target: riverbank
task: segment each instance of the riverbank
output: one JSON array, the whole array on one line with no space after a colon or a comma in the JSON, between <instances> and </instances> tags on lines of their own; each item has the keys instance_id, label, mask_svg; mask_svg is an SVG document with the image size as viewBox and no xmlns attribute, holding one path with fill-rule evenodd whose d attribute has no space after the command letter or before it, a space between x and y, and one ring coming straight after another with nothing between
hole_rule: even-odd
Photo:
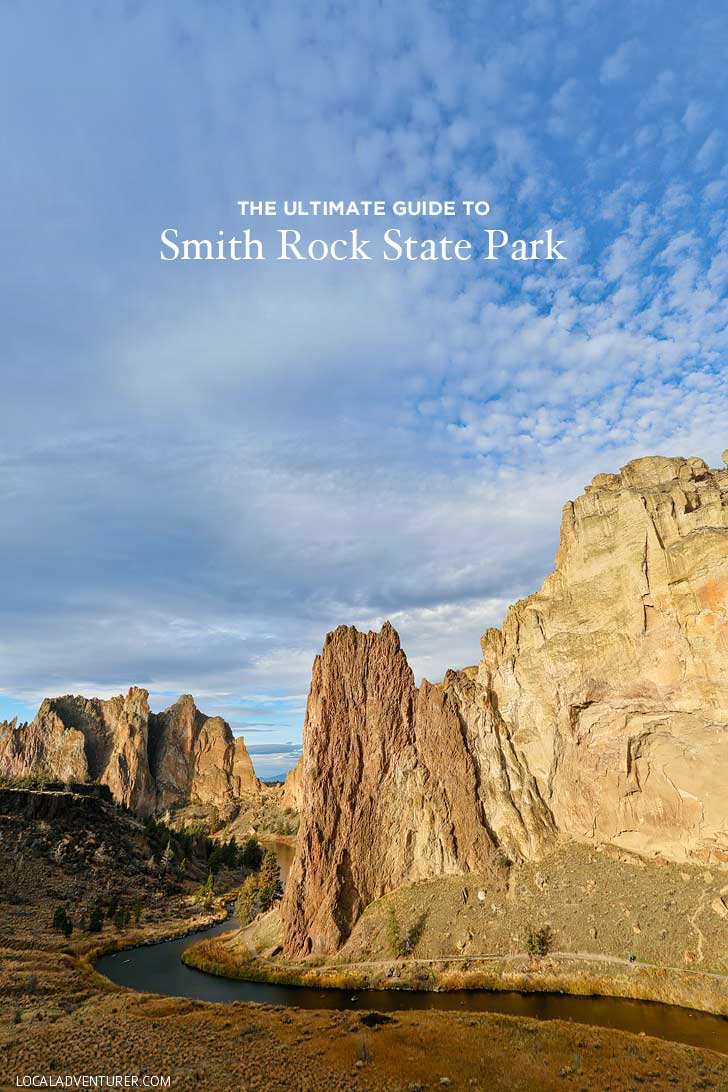
<instances>
[{"instance_id":1,"label":"riverbank","mask_svg":"<svg viewBox=\"0 0 728 1092\"><path fill-rule=\"evenodd\" d=\"M540 960L522 955L475 958L444 957L436 960L411 959L354 963L288 963L280 960L257 957L250 951L241 957L239 936L235 932L194 943L182 956L184 964L206 973L244 981L318 989L361 990L398 990L434 992L469 990L507 991L615 998L655 1002L728 1017L728 977L670 968L662 968L571 953L554 953ZM726 1024L726 1048L728 1052L728 1028Z\"/></svg>"},{"instance_id":2,"label":"riverbank","mask_svg":"<svg viewBox=\"0 0 728 1092\"><path fill-rule=\"evenodd\" d=\"M242 980L313 988L434 991L479 989L623 998L650 1001L728 1016L728 935L723 910L728 897L725 871L695 865L645 859L614 847L563 843L545 859L513 866L506 889L490 886L486 876L437 876L392 891L367 906L342 948L333 956L290 961L282 956L283 929L274 910L239 934L202 941L185 952L186 964L211 973ZM536 960L525 954L528 937L545 927L548 954ZM410 954L396 957L397 945L406 939Z\"/></svg>"},{"instance_id":3,"label":"riverbank","mask_svg":"<svg viewBox=\"0 0 728 1092\"><path fill-rule=\"evenodd\" d=\"M152 946L204 932L228 919L232 913L236 888L215 898L214 909L207 911L193 912L193 916L175 917L165 921L130 928L122 934L110 934L96 939L89 937L68 946L69 952L105 985L109 981L95 971L95 964L104 956L140 947Z\"/></svg>"}]
</instances>

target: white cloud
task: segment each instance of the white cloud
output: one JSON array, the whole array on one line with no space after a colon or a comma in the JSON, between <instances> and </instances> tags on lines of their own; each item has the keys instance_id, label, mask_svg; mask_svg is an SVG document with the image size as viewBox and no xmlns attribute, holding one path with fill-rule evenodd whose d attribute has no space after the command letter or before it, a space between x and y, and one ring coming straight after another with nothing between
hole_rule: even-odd
<instances>
[{"instance_id":1,"label":"white cloud","mask_svg":"<svg viewBox=\"0 0 728 1092\"><path fill-rule=\"evenodd\" d=\"M600 72L600 79L603 84L608 84L623 80L631 73L641 53L639 42L635 38L624 42L603 61Z\"/></svg>"},{"instance_id":2,"label":"white cloud","mask_svg":"<svg viewBox=\"0 0 728 1092\"><path fill-rule=\"evenodd\" d=\"M0 677L5 693L33 701L47 692L76 690L108 696L134 682L168 694L192 690L210 712L239 705L240 695L298 696L276 723L300 727L311 663L326 630L351 621L370 627L393 618L417 673L436 680L447 667L477 660L479 635L515 598L537 588L552 563L562 503L599 472L651 451L719 458L727 422L725 289L728 272L722 127L724 107L703 77L717 36L688 11L668 53L639 45L639 14L625 11L620 44L596 19L598 4L563 5L563 23L550 3L464 8L386 2L379 20L362 4L337 12L272 4L253 16L234 6L183 3L105 8L91 16L59 3L7 12L0 77L10 98L5 204L14 214L5 231L3 399ZM162 269L155 256L160 226L174 222L191 235L238 227L237 198L260 197L484 197L494 205L489 221L529 235L553 223L571 258L557 267L409 266ZM29 69L18 42L35 41L37 62ZM439 233L440 224L403 224L414 233ZM458 220L452 231L479 230Z\"/></svg>"}]
</instances>

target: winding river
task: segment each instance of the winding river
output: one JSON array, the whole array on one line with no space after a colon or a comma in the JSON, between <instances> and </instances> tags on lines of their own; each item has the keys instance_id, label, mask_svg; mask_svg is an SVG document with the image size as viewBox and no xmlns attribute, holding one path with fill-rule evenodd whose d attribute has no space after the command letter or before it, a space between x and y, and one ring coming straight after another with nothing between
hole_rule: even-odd
<instances>
[{"instance_id":1,"label":"winding river","mask_svg":"<svg viewBox=\"0 0 728 1092\"><path fill-rule=\"evenodd\" d=\"M230 930L233 926L229 920L201 932L173 940L126 950L101 957L95 968L118 985L141 991L213 1002L254 1002L314 1009L376 1010L381 1012L403 1010L448 1010L497 1013L543 1020L555 1019L649 1035L675 1042L712 1049L728 1055L728 1019L664 1004L614 998L578 997L556 994L497 991L458 991L438 993L407 991L347 991L273 985L232 980L209 975L186 966L181 961L181 952L204 937L210 937ZM294 854L289 846L275 845L284 880Z\"/></svg>"}]
</instances>

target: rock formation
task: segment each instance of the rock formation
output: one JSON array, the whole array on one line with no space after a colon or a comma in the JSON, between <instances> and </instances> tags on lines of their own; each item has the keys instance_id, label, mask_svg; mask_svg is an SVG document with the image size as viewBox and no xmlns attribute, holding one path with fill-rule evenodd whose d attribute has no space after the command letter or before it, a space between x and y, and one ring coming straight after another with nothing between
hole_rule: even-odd
<instances>
[{"instance_id":1,"label":"rock formation","mask_svg":"<svg viewBox=\"0 0 728 1092\"><path fill-rule=\"evenodd\" d=\"M162 808L181 803L218 804L249 791L257 791L260 786L242 738L235 740L228 724L221 717L207 717L199 711L190 695L183 695L172 707L153 717L153 745L150 756L157 792L157 807Z\"/></svg>"},{"instance_id":2,"label":"rock formation","mask_svg":"<svg viewBox=\"0 0 728 1092\"><path fill-rule=\"evenodd\" d=\"M40 774L66 781L95 781L108 786L115 801L144 815L167 809L170 805L191 803L220 805L244 793L261 789L243 740L234 738L229 725L219 717L207 717L199 711L188 694L161 714L150 713L147 690L132 687L126 696L103 700L72 696L44 700L32 723L18 725L15 721L0 723L0 775L12 777Z\"/></svg>"},{"instance_id":3,"label":"rock formation","mask_svg":"<svg viewBox=\"0 0 728 1092\"><path fill-rule=\"evenodd\" d=\"M302 776L303 810L298 853L284 899L285 946L289 956L336 950L368 902L402 883L442 873L477 871L499 884L510 861L536 858L561 837L608 842L645 854L728 864L728 792L724 789L728 749L728 470L710 470L702 460L654 457L633 461L618 474L598 475L580 498L564 507L557 566L538 593L512 606L501 629L484 633L481 664L416 687L395 632L387 624L379 635L341 627L329 636L314 666L305 724Z\"/></svg>"},{"instance_id":4,"label":"rock formation","mask_svg":"<svg viewBox=\"0 0 728 1092\"><path fill-rule=\"evenodd\" d=\"M291 809L300 813L302 809L303 769L303 759L301 757L294 768L289 771L285 779L281 796L281 807L284 809Z\"/></svg>"}]
</instances>

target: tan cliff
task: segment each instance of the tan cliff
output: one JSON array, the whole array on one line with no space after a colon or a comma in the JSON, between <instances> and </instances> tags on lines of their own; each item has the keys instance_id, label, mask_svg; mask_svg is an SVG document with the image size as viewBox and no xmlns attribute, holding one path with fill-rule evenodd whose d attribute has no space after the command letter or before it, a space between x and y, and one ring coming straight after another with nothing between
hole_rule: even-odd
<instances>
[{"instance_id":1,"label":"tan cliff","mask_svg":"<svg viewBox=\"0 0 728 1092\"><path fill-rule=\"evenodd\" d=\"M243 740L234 738L229 725L221 717L208 717L199 711L190 695L183 695L172 707L153 717L155 746L152 762L157 791L157 806L162 808L179 803L218 804L249 791L258 791L260 786Z\"/></svg>"},{"instance_id":2,"label":"tan cliff","mask_svg":"<svg viewBox=\"0 0 728 1092\"><path fill-rule=\"evenodd\" d=\"M182 696L173 706L158 715L150 712L147 691L133 686L126 695L105 700L72 696L44 700L36 717L28 724L0 723L0 776L15 777L40 774L66 781L95 781L108 786L115 801L144 815L161 811L175 804L222 804L246 792L261 790L243 739L235 739L229 725L220 717L208 717L199 711L190 695Z\"/></svg>"},{"instance_id":3,"label":"tan cliff","mask_svg":"<svg viewBox=\"0 0 728 1092\"><path fill-rule=\"evenodd\" d=\"M331 952L341 944L368 902L404 883L439 874L476 871L501 885L510 861L536 859L561 838L610 842L646 855L728 864L728 792L724 786L728 757L728 470L710 470L702 460L654 457L631 462L618 474L598 475L580 498L565 506L555 570L537 593L511 607L502 628L485 632L480 665L448 674L441 684L416 687L393 628L365 635L344 627L330 634L314 666L305 724L300 795L303 801L299 848L282 907L288 955Z\"/></svg>"},{"instance_id":4,"label":"tan cliff","mask_svg":"<svg viewBox=\"0 0 728 1092\"><path fill-rule=\"evenodd\" d=\"M290 809L300 813L302 809L303 771L303 760L301 756L295 767L288 772L285 779L281 795L281 807L284 809Z\"/></svg>"},{"instance_id":5,"label":"tan cliff","mask_svg":"<svg viewBox=\"0 0 728 1092\"><path fill-rule=\"evenodd\" d=\"M647 458L628 464L619 475L598 475L580 499L565 506L556 568L538 593L510 608L502 629L485 633L478 682L491 693L515 740L548 800L558 828L579 836L615 842L640 852L728 861L728 796L724 776L728 745L728 470L710 470L701 459Z\"/></svg>"}]
</instances>

